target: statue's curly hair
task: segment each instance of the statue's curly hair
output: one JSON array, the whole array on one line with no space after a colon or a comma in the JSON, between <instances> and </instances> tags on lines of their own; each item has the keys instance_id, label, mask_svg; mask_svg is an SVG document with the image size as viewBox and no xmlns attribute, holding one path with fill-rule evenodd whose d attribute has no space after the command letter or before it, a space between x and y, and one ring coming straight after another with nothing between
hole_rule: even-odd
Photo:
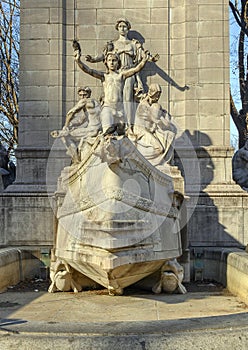
<instances>
[{"instance_id":1,"label":"statue's curly hair","mask_svg":"<svg viewBox=\"0 0 248 350\"><path fill-rule=\"evenodd\" d=\"M118 61L118 64L117 69L119 70L121 67L121 62L119 54L117 52L109 51L111 52L107 52L105 56L104 63L107 68L108 68L107 65L107 60L108 56L110 56L111 55L116 57Z\"/></svg>"}]
</instances>

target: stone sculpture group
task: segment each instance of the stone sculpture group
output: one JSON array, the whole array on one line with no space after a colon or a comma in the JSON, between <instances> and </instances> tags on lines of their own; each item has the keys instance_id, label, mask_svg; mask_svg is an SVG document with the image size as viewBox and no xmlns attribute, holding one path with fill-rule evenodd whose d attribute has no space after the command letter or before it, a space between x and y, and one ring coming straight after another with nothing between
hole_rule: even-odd
<instances>
[{"instance_id":1,"label":"stone sculpture group","mask_svg":"<svg viewBox=\"0 0 248 350\"><path fill-rule=\"evenodd\" d=\"M62 171L55 196L57 205L55 212L54 248L52 252L51 275L52 283L48 291L80 291L85 288L95 287L100 284L108 289L110 294L122 294L124 288L160 270L160 277L151 288L156 293L163 291L186 293L186 289L182 286L183 270L176 260L182 253L180 229L180 206L183 199L183 193L175 192L173 175L176 171L172 164L174 141L177 129L170 115L159 103L162 90L159 84L152 83L145 93L140 73L148 61L155 62L159 59L158 55L153 56L136 40L129 40L128 35L131 25L127 19L119 18L115 27L119 34L119 39L107 43L102 53L94 58L86 54L86 60L91 63L103 61L107 71L94 70L81 60L82 51L78 42L74 40L73 44L75 61L81 70L102 82L104 95L99 101L91 97L91 89L87 86L78 89L79 101L67 114L65 124L62 130L52 132L52 136L62 140L73 163Z\"/></svg>"}]
</instances>

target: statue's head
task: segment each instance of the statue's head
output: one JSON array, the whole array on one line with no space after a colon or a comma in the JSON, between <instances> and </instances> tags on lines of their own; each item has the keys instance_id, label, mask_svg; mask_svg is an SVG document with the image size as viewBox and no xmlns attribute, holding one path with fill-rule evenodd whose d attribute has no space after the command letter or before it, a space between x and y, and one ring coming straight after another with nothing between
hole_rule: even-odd
<instances>
[{"instance_id":1,"label":"statue's head","mask_svg":"<svg viewBox=\"0 0 248 350\"><path fill-rule=\"evenodd\" d=\"M148 94L149 98L153 101L151 102L157 102L159 100L162 90L160 85L156 83L152 83L152 85L151 83L148 90Z\"/></svg>"},{"instance_id":2,"label":"statue's head","mask_svg":"<svg viewBox=\"0 0 248 350\"><path fill-rule=\"evenodd\" d=\"M105 56L105 60L104 62L108 70L110 69L112 70L110 66L114 64L116 66L114 67L116 70L120 69L121 65L121 61L119 56L118 53L114 52L110 51L112 52L108 52Z\"/></svg>"},{"instance_id":3,"label":"statue's head","mask_svg":"<svg viewBox=\"0 0 248 350\"><path fill-rule=\"evenodd\" d=\"M92 92L90 88L87 86L83 87L79 87L78 91L78 95L82 98L89 98L91 96L91 92Z\"/></svg>"},{"instance_id":4,"label":"statue's head","mask_svg":"<svg viewBox=\"0 0 248 350\"><path fill-rule=\"evenodd\" d=\"M122 18L118 18L115 25L115 28L118 32L120 29L120 24L125 24L127 28L127 33L131 28L131 23L124 17L120 17Z\"/></svg>"}]
</instances>

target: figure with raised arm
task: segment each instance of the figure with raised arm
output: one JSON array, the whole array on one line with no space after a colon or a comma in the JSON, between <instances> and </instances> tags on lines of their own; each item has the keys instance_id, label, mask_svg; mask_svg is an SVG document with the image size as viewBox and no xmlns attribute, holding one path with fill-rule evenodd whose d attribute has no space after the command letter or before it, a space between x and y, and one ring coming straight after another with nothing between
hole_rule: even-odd
<instances>
[{"instance_id":1,"label":"figure with raised arm","mask_svg":"<svg viewBox=\"0 0 248 350\"><path fill-rule=\"evenodd\" d=\"M123 92L125 81L140 71L145 65L149 57L147 52L145 52L139 64L129 69L123 70L119 70L121 66L121 62L119 56L116 52L108 52L105 57L105 64L107 68L107 73L89 68L86 64L81 61L81 50L75 50L74 56L79 68L88 74L102 81L104 93L104 102L100 116L104 134L113 134L116 130L118 134L124 134L124 130L127 123L128 123L123 104Z\"/></svg>"},{"instance_id":2,"label":"figure with raised arm","mask_svg":"<svg viewBox=\"0 0 248 350\"><path fill-rule=\"evenodd\" d=\"M104 48L103 53L95 57L89 56L91 55L86 55L86 60L92 63L98 62L105 61L107 53L111 51L118 53L120 60L120 71L124 71L134 67L138 65L142 60L144 53L144 49L139 41L135 39L131 40L128 37L129 30L131 29L131 24L127 19L122 17L116 21L115 28L119 34L119 38L115 41L108 42ZM123 100L124 108L127 119L127 121L130 126L134 124L134 118L136 109L135 96L140 95L143 91L143 84L138 72L136 74L126 78L123 91ZM158 54L153 56L148 52L148 60L155 62L160 58Z\"/></svg>"}]
</instances>

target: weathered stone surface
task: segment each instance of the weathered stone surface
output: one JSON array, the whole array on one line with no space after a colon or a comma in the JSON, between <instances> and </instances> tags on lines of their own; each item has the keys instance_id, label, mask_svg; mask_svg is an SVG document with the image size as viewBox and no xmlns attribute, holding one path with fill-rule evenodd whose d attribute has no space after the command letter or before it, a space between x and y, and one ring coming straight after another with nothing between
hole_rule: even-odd
<instances>
[{"instance_id":1,"label":"weathered stone surface","mask_svg":"<svg viewBox=\"0 0 248 350\"><path fill-rule=\"evenodd\" d=\"M27 278L32 278L40 275L40 268L42 265L41 261L36 257L33 253L37 255L37 250L35 252L12 248L2 248L0 251L0 272L1 276L0 283L0 292L3 292L8 286L12 286L17 284Z\"/></svg>"},{"instance_id":2,"label":"weathered stone surface","mask_svg":"<svg viewBox=\"0 0 248 350\"><path fill-rule=\"evenodd\" d=\"M118 16L127 16L132 24L130 35L145 39L144 47L153 53L158 52L161 57L157 63L149 66L142 76L144 83L158 82L162 86L163 94L161 98L165 107L176 119L181 135L185 135L185 129L189 130L189 139L198 147L207 147L200 165L202 169L200 183L209 189L209 183L216 187L214 194L209 192L212 199L224 195L225 201L218 204L217 211L225 207L230 187L232 187L230 162L232 155L231 151L217 153L210 147L229 146L229 78L227 70L229 65L228 52L228 4L223 0L207 1L180 0L167 2L163 0L139 1L110 1L90 0L78 1L76 12L72 1L60 2L53 0L36 1L32 0L23 0L21 4L22 9L21 16L21 65L20 82L21 94L20 107L20 149L18 161L18 189L22 184L26 190L28 186L45 189L45 158L39 148L46 147L48 151L51 144L50 131L62 126L67 111L76 101L76 86L89 84L95 97L101 96L101 83L92 78L85 80L85 76L75 71L72 57L71 44L74 37L83 42L84 54L97 55L107 40L116 39L116 32L112 23ZM246 244L247 234L234 231L233 236ZM193 192L193 169L186 182L190 184L189 192ZM193 242L201 242L201 232L193 233ZM230 212L225 217L227 227L233 227ZM21 120L31 117L37 116L37 122L28 123ZM246 194L242 191L237 193L245 204ZM245 212L241 206L242 220L246 221ZM93 68L104 69L104 65L100 63ZM204 211L200 210L199 214L204 222ZM218 222L212 225L211 232L217 228ZM214 243L214 234L211 233L210 241ZM40 118L49 118L43 124ZM186 159L192 155L191 149L189 155L185 154ZM197 230L190 226L190 232ZM212 161L213 170L208 160ZM213 6L217 11L212 13ZM235 213L235 205L231 211ZM25 147L30 151L24 152ZM228 234L232 234L228 228Z\"/></svg>"}]
</instances>

